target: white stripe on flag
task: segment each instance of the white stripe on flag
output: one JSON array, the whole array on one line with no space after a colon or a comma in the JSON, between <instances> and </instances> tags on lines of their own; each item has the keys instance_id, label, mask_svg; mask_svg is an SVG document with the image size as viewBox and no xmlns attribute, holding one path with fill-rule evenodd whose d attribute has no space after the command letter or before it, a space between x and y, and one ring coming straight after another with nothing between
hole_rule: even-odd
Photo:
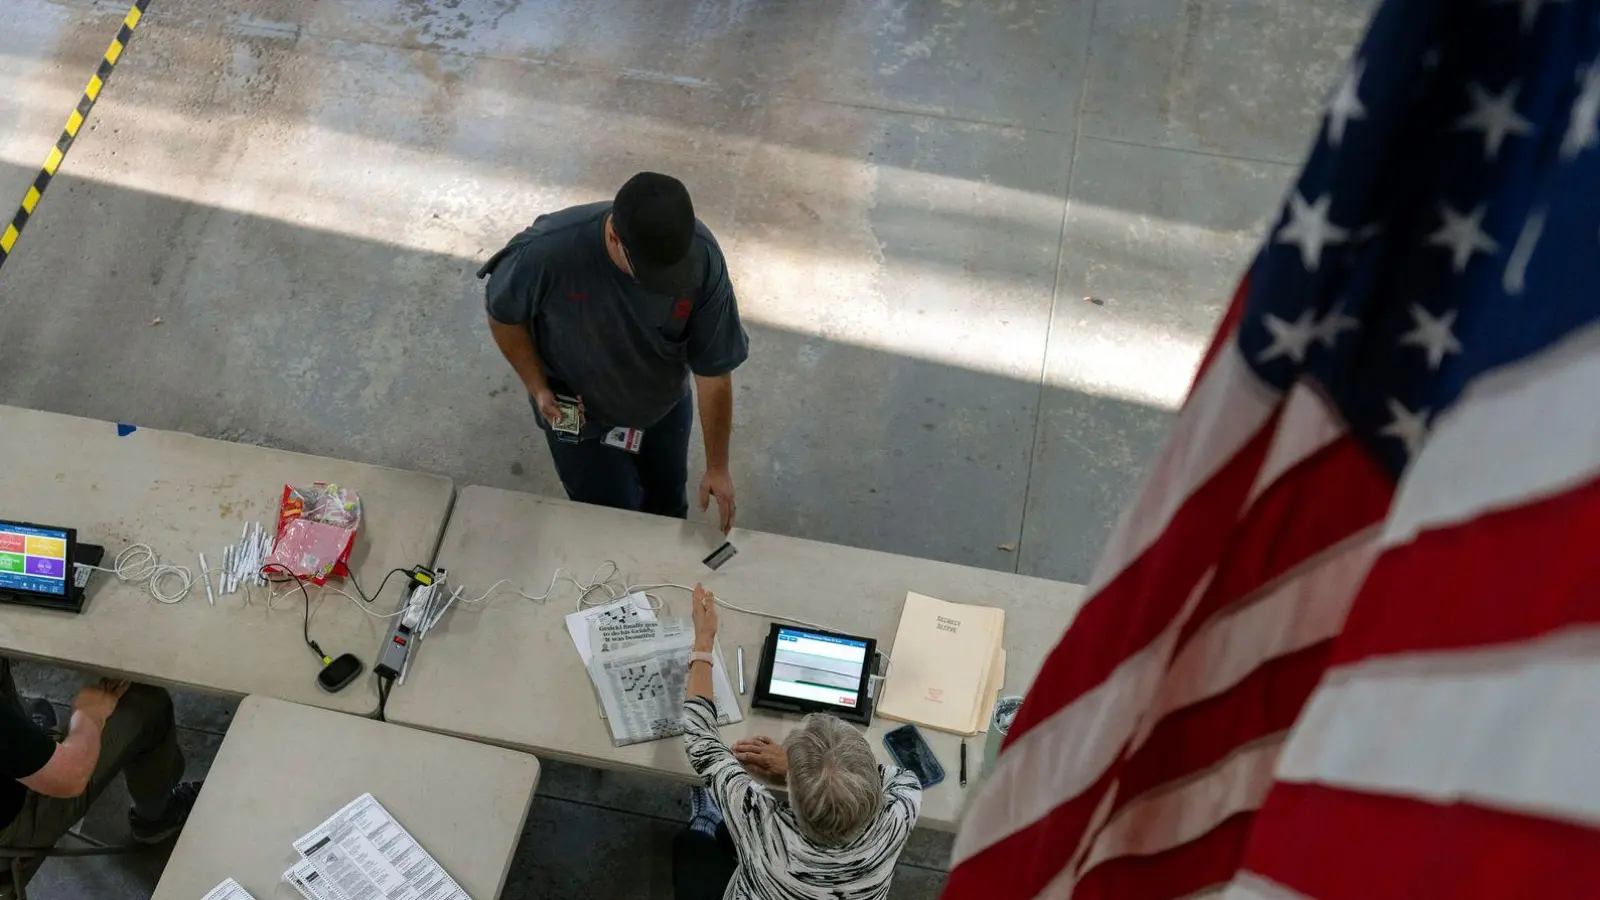
<instances>
[{"instance_id":1,"label":"white stripe on flag","mask_svg":"<svg viewBox=\"0 0 1600 900\"><path fill-rule=\"evenodd\" d=\"M1331 444L1347 432L1346 426L1320 391L1301 381L1291 387L1271 445L1265 458L1250 496L1252 504L1261 493L1295 465Z\"/></svg>"},{"instance_id":2,"label":"white stripe on flag","mask_svg":"<svg viewBox=\"0 0 1600 900\"><path fill-rule=\"evenodd\" d=\"M1442 803L1465 801L1488 807L1600 826L1600 779L1594 775L1600 746L1600 627L1582 627L1507 647L1386 657L1334 669L1309 702L1284 752L1278 779L1289 782L1307 782Z\"/></svg>"},{"instance_id":3,"label":"white stripe on flag","mask_svg":"<svg viewBox=\"0 0 1600 900\"><path fill-rule=\"evenodd\" d=\"M966 811L952 851L952 867L1035 822L1091 786L1117 757L1153 690L1168 643L1160 638L1119 665L1108 679L1039 724L1002 753L993 772Z\"/></svg>"},{"instance_id":4,"label":"white stripe on flag","mask_svg":"<svg viewBox=\"0 0 1600 900\"><path fill-rule=\"evenodd\" d=\"M1024 829L1091 787L1117 758L1154 697L1178 631L1210 583L1212 573L1209 569L1192 591L1179 614L1153 641L1118 665L1104 681L1035 726L1001 753L992 772L968 806L952 850L951 868Z\"/></svg>"},{"instance_id":5,"label":"white stripe on flag","mask_svg":"<svg viewBox=\"0 0 1600 900\"><path fill-rule=\"evenodd\" d=\"M1346 616L1377 554L1375 525L1308 561L1284 578L1267 588L1267 594L1214 618L1203 626L1173 660L1148 725L1134 741L1137 748L1162 716L1225 692L1266 663L1336 636L1342 629Z\"/></svg>"},{"instance_id":6,"label":"white stripe on flag","mask_svg":"<svg viewBox=\"0 0 1600 900\"><path fill-rule=\"evenodd\" d=\"M1100 864L1125 856L1148 856L1166 851L1203 837L1231 816L1260 808L1272 786L1274 769L1285 735L1278 734L1240 748L1224 761L1176 786L1144 795L1122 808L1100 833L1085 865L1081 868L1079 878Z\"/></svg>"},{"instance_id":7,"label":"white stripe on flag","mask_svg":"<svg viewBox=\"0 0 1600 900\"><path fill-rule=\"evenodd\" d=\"M1282 399L1255 376L1238 350L1236 334L1231 336L1207 369L1176 420L1160 457L1142 485L1137 499L1123 513L1108 540L1085 593L1092 598L1160 537L1189 495L1222 468L1255 435Z\"/></svg>"},{"instance_id":8,"label":"white stripe on flag","mask_svg":"<svg viewBox=\"0 0 1600 900\"><path fill-rule=\"evenodd\" d=\"M1266 877L1243 870L1228 887L1224 896L1225 900L1309 900L1306 896ZM1362 861L1352 861L1353 865Z\"/></svg>"},{"instance_id":9,"label":"white stripe on flag","mask_svg":"<svg viewBox=\"0 0 1600 900\"><path fill-rule=\"evenodd\" d=\"M1516 506L1565 490L1600 475L1600 327L1599 323L1575 332L1558 344L1526 361L1495 370L1472 383L1453 407L1440 417L1418 456L1400 481L1382 541L1388 547L1408 542L1421 531L1471 519L1493 510Z\"/></svg>"}]
</instances>

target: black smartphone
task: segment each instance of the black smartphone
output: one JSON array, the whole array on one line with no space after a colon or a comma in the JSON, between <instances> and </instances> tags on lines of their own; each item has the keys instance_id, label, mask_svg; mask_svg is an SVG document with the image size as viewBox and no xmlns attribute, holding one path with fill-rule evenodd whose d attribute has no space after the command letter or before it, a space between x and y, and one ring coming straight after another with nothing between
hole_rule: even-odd
<instances>
[{"instance_id":1,"label":"black smartphone","mask_svg":"<svg viewBox=\"0 0 1600 900\"><path fill-rule=\"evenodd\" d=\"M945 776L944 770L920 732L914 725L907 724L884 734L884 745L897 764L915 774L924 789L942 782Z\"/></svg>"},{"instance_id":2,"label":"black smartphone","mask_svg":"<svg viewBox=\"0 0 1600 900\"><path fill-rule=\"evenodd\" d=\"M318 674L317 680L320 687L330 693L338 692L355 681L364 672L364 665L353 653L345 653L325 665Z\"/></svg>"}]
</instances>

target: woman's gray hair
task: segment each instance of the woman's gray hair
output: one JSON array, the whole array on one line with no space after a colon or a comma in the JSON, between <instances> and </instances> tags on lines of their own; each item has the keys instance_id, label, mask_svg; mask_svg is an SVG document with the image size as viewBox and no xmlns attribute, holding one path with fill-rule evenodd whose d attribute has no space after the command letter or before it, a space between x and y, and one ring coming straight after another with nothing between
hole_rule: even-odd
<instances>
[{"instance_id":1,"label":"woman's gray hair","mask_svg":"<svg viewBox=\"0 0 1600 900\"><path fill-rule=\"evenodd\" d=\"M789 735L784 744L787 755L790 803L802 832L816 842L831 846L845 845L861 834L877 815L882 805L882 780L871 748L862 734L838 718L824 713L807 715L798 730Z\"/></svg>"}]
</instances>

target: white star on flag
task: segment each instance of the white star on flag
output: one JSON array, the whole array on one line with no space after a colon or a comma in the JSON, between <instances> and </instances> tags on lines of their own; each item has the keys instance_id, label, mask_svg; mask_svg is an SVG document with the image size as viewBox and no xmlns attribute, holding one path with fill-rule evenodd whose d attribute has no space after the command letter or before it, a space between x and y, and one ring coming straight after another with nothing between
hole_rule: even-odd
<instances>
[{"instance_id":1,"label":"white star on flag","mask_svg":"<svg viewBox=\"0 0 1600 900\"><path fill-rule=\"evenodd\" d=\"M1386 401L1391 418L1391 422L1380 429L1379 434L1400 440L1409 456L1414 456L1421 446L1428 433L1427 419L1430 411L1424 409L1413 413L1395 399L1391 398Z\"/></svg>"},{"instance_id":2,"label":"white star on flag","mask_svg":"<svg viewBox=\"0 0 1600 900\"><path fill-rule=\"evenodd\" d=\"M1294 322L1285 321L1269 313L1264 315L1263 323L1272 336L1272 342L1257 358L1258 363L1264 363L1285 355L1295 363L1302 363L1310 344L1318 335L1318 326L1311 308L1306 308Z\"/></svg>"},{"instance_id":3,"label":"white star on flag","mask_svg":"<svg viewBox=\"0 0 1600 900\"><path fill-rule=\"evenodd\" d=\"M1462 352L1462 346L1452 332L1457 310L1448 310L1436 318L1422 304L1412 304L1410 311L1416 326L1400 338L1400 345L1412 345L1423 349L1427 357L1430 370L1437 370L1446 354Z\"/></svg>"},{"instance_id":4,"label":"white star on flag","mask_svg":"<svg viewBox=\"0 0 1600 900\"><path fill-rule=\"evenodd\" d=\"M1359 326L1358 320L1344 314L1341 306L1333 309L1316 325L1314 338L1331 350L1336 345L1340 332L1357 330Z\"/></svg>"},{"instance_id":5,"label":"white star on flag","mask_svg":"<svg viewBox=\"0 0 1600 900\"><path fill-rule=\"evenodd\" d=\"M1340 146L1348 123L1353 120L1359 120L1367 118L1367 112L1359 97L1359 86L1365 64L1359 60L1354 62L1337 88L1330 102L1327 115L1329 140L1330 146L1336 148Z\"/></svg>"},{"instance_id":6,"label":"white star on flag","mask_svg":"<svg viewBox=\"0 0 1600 900\"><path fill-rule=\"evenodd\" d=\"M1583 86L1573 106L1569 127L1562 144L1561 157L1567 160L1573 159L1586 149L1600 146L1600 59L1588 66L1588 70L1579 73Z\"/></svg>"},{"instance_id":7,"label":"white star on flag","mask_svg":"<svg viewBox=\"0 0 1600 900\"><path fill-rule=\"evenodd\" d=\"M1516 4L1520 6L1520 14L1521 26L1524 31L1530 30L1536 22L1543 5L1547 3L1565 2L1565 0L1492 0L1497 5Z\"/></svg>"},{"instance_id":8,"label":"white star on flag","mask_svg":"<svg viewBox=\"0 0 1600 900\"><path fill-rule=\"evenodd\" d=\"M1331 223L1328 218L1332 197L1326 193L1314 203L1308 203L1296 192L1290 195L1290 221L1279 230L1274 242L1299 246L1303 263L1308 272L1317 272L1324 248L1328 245L1345 242L1349 231Z\"/></svg>"},{"instance_id":9,"label":"white star on flag","mask_svg":"<svg viewBox=\"0 0 1600 900\"><path fill-rule=\"evenodd\" d=\"M1473 107L1472 111L1458 120L1454 127L1458 130L1477 130L1483 132L1485 141L1484 159L1491 160L1497 155L1506 137L1513 134L1524 135L1532 133L1534 128L1531 122L1516 112L1515 101L1521 85L1514 80L1501 94L1497 95L1491 93L1478 83L1469 84L1468 89Z\"/></svg>"},{"instance_id":10,"label":"white star on flag","mask_svg":"<svg viewBox=\"0 0 1600 900\"><path fill-rule=\"evenodd\" d=\"M1473 254L1477 252L1496 253L1500 246L1482 230L1481 224L1486 212L1486 205L1480 205L1468 216L1459 213L1442 203L1440 209L1443 225L1428 237L1428 245L1450 248L1452 255L1453 270L1458 274L1464 271Z\"/></svg>"}]
</instances>

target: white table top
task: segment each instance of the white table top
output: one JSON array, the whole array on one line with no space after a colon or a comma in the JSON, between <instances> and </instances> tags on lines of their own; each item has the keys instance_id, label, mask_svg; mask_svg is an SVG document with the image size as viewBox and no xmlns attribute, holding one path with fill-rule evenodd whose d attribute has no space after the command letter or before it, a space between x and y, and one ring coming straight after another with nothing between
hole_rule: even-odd
<instances>
[{"instance_id":1,"label":"white table top","mask_svg":"<svg viewBox=\"0 0 1600 900\"><path fill-rule=\"evenodd\" d=\"M874 636L889 653L907 590L953 601L1006 608L1005 643L1009 654L1004 693L1021 694L1081 604L1080 586L749 531L731 535L739 554L715 573L699 562L723 539L712 529L684 522L478 486L462 489L436 560L475 596L503 577L535 596L544 591L557 565L585 580L602 560L613 559L630 582L701 582L732 603L804 618L843 632ZM638 770L692 779L681 738L615 748L599 712L594 692L562 621L575 608L576 592L568 583L541 606L504 591L477 607L455 607L420 646L405 684L394 689L386 712L390 720L604 768ZM957 780L958 736L924 730L948 777L924 796L922 825L953 831L965 798ZM723 609L719 640L732 678L736 645L745 647L747 684L753 687L760 650L771 620ZM799 720L747 709L745 721L722 729L728 741L762 733L780 740ZM985 737L969 738L969 788L976 786ZM900 724L877 718L867 737L885 762L882 734ZM683 591L662 591L673 615L688 615L690 605Z\"/></svg>"},{"instance_id":2,"label":"white table top","mask_svg":"<svg viewBox=\"0 0 1600 900\"><path fill-rule=\"evenodd\" d=\"M314 683L320 665L302 640L304 601L296 593L268 612L263 591L246 607L244 590L208 603L196 556L203 551L215 573L223 546L237 540L246 521L272 528L283 485L328 481L352 487L362 498L364 518L351 561L363 588L374 592L390 568L430 563L450 507L454 488L447 478L140 428L123 438L112 423L0 406L0 457L6 465L5 490L0 496L0 517L77 529L80 542L104 545L108 569L117 552L134 543L149 544L164 562L189 567L196 580L186 600L173 606L155 603L140 586L122 583L108 573L94 573L84 613L77 615L0 604L0 653L145 681L234 695L259 694L365 715L377 707L375 680L369 675L338 694L324 693ZM354 651L370 668L387 626L331 592L313 608L310 635L331 655ZM384 613L395 609L400 594L393 584L373 608Z\"/></svg>"},{"instance_id":3,"label":"white table top","mask_svg":"<svg viewBox=\"0 0 1600 900\"><path fill-rule=\"evenodd\" d=\"M165 868L152 900L196 900L230 876L259 900L300 898L280 877L299 858L291 843L363 793L371 793L474 900L494 900L502 889L531 804L540 771L538 760L526 754L253 695L243 702L215 760L195 808Z\"/></svg>"}]
</instances>

